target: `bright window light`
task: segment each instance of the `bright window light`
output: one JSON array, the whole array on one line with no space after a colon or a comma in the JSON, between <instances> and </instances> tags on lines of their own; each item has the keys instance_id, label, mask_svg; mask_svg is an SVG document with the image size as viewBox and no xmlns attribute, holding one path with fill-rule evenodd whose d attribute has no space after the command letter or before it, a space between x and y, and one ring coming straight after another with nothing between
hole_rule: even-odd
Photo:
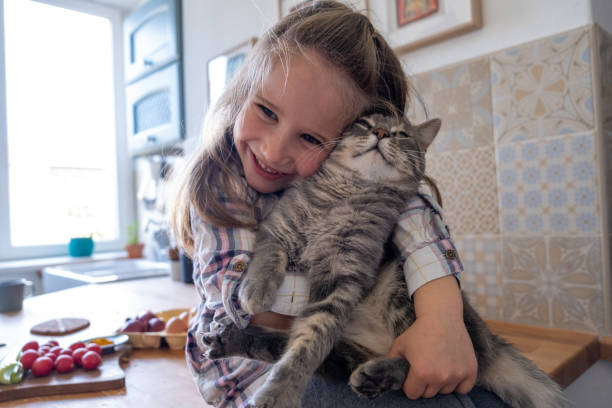
<instances>
[{"instance_id":1,"label":"bright window light","mask_svg":"<svg viewBox=\"0 0 612 408\"><path fill-rule=\"evenodd\" d=\"M65 244L72 237L100 234L97 240L114 240L119 238L116 163L114 89L112 46L112 27L109 19L29 0L4 0L5 43L7 95L7 122L9 169L9 197L11 244L17 246Z\"/></svg>"}]
</instances>

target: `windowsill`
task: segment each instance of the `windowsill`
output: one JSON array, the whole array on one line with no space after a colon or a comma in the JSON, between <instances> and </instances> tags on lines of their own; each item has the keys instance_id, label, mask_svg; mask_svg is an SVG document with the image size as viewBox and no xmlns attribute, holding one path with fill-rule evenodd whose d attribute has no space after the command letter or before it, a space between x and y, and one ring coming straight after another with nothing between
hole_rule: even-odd
<instances>
[{"instance_id":1,"label":"windowsill","mask_svg":"<svg viewBox=\"0 0 612 408\"><path fill-rule=\"evenodd\" d=\"M65 256L27 259L6 261L0 262L0 275L6 272L15 273L30 271L35 270L40 270L44 267L71 264L75 264L108 260L118 259L127 257L127 253L124 251L116 251L112 252L95 253L89 257L75 257Z\"/></svg>"}]
</instances>

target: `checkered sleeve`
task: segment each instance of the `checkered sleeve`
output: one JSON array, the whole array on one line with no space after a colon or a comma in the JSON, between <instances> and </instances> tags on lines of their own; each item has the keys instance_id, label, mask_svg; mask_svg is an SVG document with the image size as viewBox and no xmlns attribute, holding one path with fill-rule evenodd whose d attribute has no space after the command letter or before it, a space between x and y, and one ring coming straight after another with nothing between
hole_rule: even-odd
<instances>
[{"instance_id":1,"label":"checkered sleeve","mask_svg":"<svg viewBox=\"0 0 612 408\"><path fill-rule=\"evenodd\" d=\"M206 348L200 340L204 333L217 332L228 325L235 324L242 329L250 323L250 317L240 306L238 295L239 286L251 257L255 238L254 232L244 228L223 228L204 221L191 209L192 229L194 237L193 272L194 283L201 298L197 316L188 332L186 351L187 363L199 390L205 401L210 405L221 408L243 408L252 394L260 385L270 367L266 363L237 357L215 360L207 360L203 354Z\"/></svg>"},{"instance_id":2,"label":"checkered sleeve","mask_svg":"<svg viewBox=\"0 0 612 408\"><path fill-rule=\"evenodd\" d=\"M400 251L405 277L411 297L419 287L432 280L446 276L452 275L458 278L463 269L458 253L451 238L449 230L442 217L441 207L429 196L419 193L408 204L407 210L402 214L394 231L393 242Z\"/></svg>"},{"instance_id":3,"label":"checkered sleeve","mask_svg":"<svg viewBox=\"0 0 612 408\"><path fill-rule=\"evenodd\" d=\"M238 297L238 289L247 265L251 257L256 233L245 228L231 228L219 227L203 221L196 214L192 214L192 228L194 232L194 269L193 276L195 285L202 299L206 299L206 307L212 315L210 324L213 331L232 322L243 329L249 322L248 314L240 309Z\"/></svg>"}]
</instances>

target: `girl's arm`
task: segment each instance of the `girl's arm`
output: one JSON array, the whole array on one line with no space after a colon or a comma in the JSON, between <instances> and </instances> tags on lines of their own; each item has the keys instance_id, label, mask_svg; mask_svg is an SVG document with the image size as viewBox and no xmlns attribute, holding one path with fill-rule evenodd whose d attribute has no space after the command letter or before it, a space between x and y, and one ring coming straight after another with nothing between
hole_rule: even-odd
<instances>
[{"instance_id":1,"label":"girl's arm","mask_svg":"<svg viewBox=\"0 0 612 408\"><path fill-rule=\"evenodd\" d=\"M466 393L473 387L477 373L477 364L472 344L463 321L463 307L457 277L463 268L448 229L442 217L440 208L430 196L418 195L408 203L408 209L400 218L392 239L404 260L404 270L408 289L414 300L416 319L412 326L395 340L389 352L389 356L403 356L411 363L411 369L404 385L404 390L408 398L431 397L439 393L449 393L454 391Z\"/></svg>"},{"instance_id":2,"label":"girl's arm","mask_svg":"<svg viewBox=\"0 0 612 408\"><path fill-rule=\"evenodd\" d=\"M453 392L468 393L474 385L477 373L477 362L472 344L463 321L462 301L457 282L454 276L448 276L428 282L414 292L414 302L417 317L413 325L394 341L388 355L394 357L405 357L411 364L409 373L403 387L405 394L412 399L422 397L429 398L439 394L445 394Z\"/></svg>"}]
</instances>

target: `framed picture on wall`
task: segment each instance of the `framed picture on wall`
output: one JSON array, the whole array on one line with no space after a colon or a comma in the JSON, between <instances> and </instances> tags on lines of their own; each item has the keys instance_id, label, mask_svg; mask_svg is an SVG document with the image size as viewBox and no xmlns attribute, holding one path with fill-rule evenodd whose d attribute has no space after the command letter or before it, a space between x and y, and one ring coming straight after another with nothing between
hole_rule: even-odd
<instances>
[{"instance_id":1,"label":"framed picture on wall","mask_svg":"<svg viewBox=\"0 0 612 408\"><path fill-rule=\"evenodd\" d=\"M252 38L247 41L236 46L212 59L208 63L208 79L209 107L213 105L221 95L234 75L238 70L245 60L249 52L257 40L256 38Z\"/></svg>"},{"instance_id":2,"label":"framed picture on wall","mask_svg":"<svg viewBox=\"0 0 612 408\"><path fill-rule=\"evenodd\" d=\"M396 14L398 23L398 27L402 27L416 21L438 12L439 7L438 0L396 0Z\"/></svg>"},{"instance_id":3,"label":"framed picture on wall","mask_svg":"<svg viewBox=\"0 0 612 408\"><path fill-rule=\"evenodd\" d=\"M279 19L287 15L291 12L297 9L307 6L311 5L317 1L315 0L278 0L279 14ZM379 0L339 0L351 6L356 10L368 15L369 11L369 7L368 3L372 2L381 1Z\"/></svg>"},{"instance_id":4,"label":"framed picture on wall","mask_svg":"<svg viewBox=\"0 0 612 408\"><path fill-rule=\"evenodd\" d=\"M482 27L481 0L378 0L374 1L369 0L370 17L374 24L384 35L396 52L400 54L410 51L472 31Z\"/></svg>"}]
</instances>

